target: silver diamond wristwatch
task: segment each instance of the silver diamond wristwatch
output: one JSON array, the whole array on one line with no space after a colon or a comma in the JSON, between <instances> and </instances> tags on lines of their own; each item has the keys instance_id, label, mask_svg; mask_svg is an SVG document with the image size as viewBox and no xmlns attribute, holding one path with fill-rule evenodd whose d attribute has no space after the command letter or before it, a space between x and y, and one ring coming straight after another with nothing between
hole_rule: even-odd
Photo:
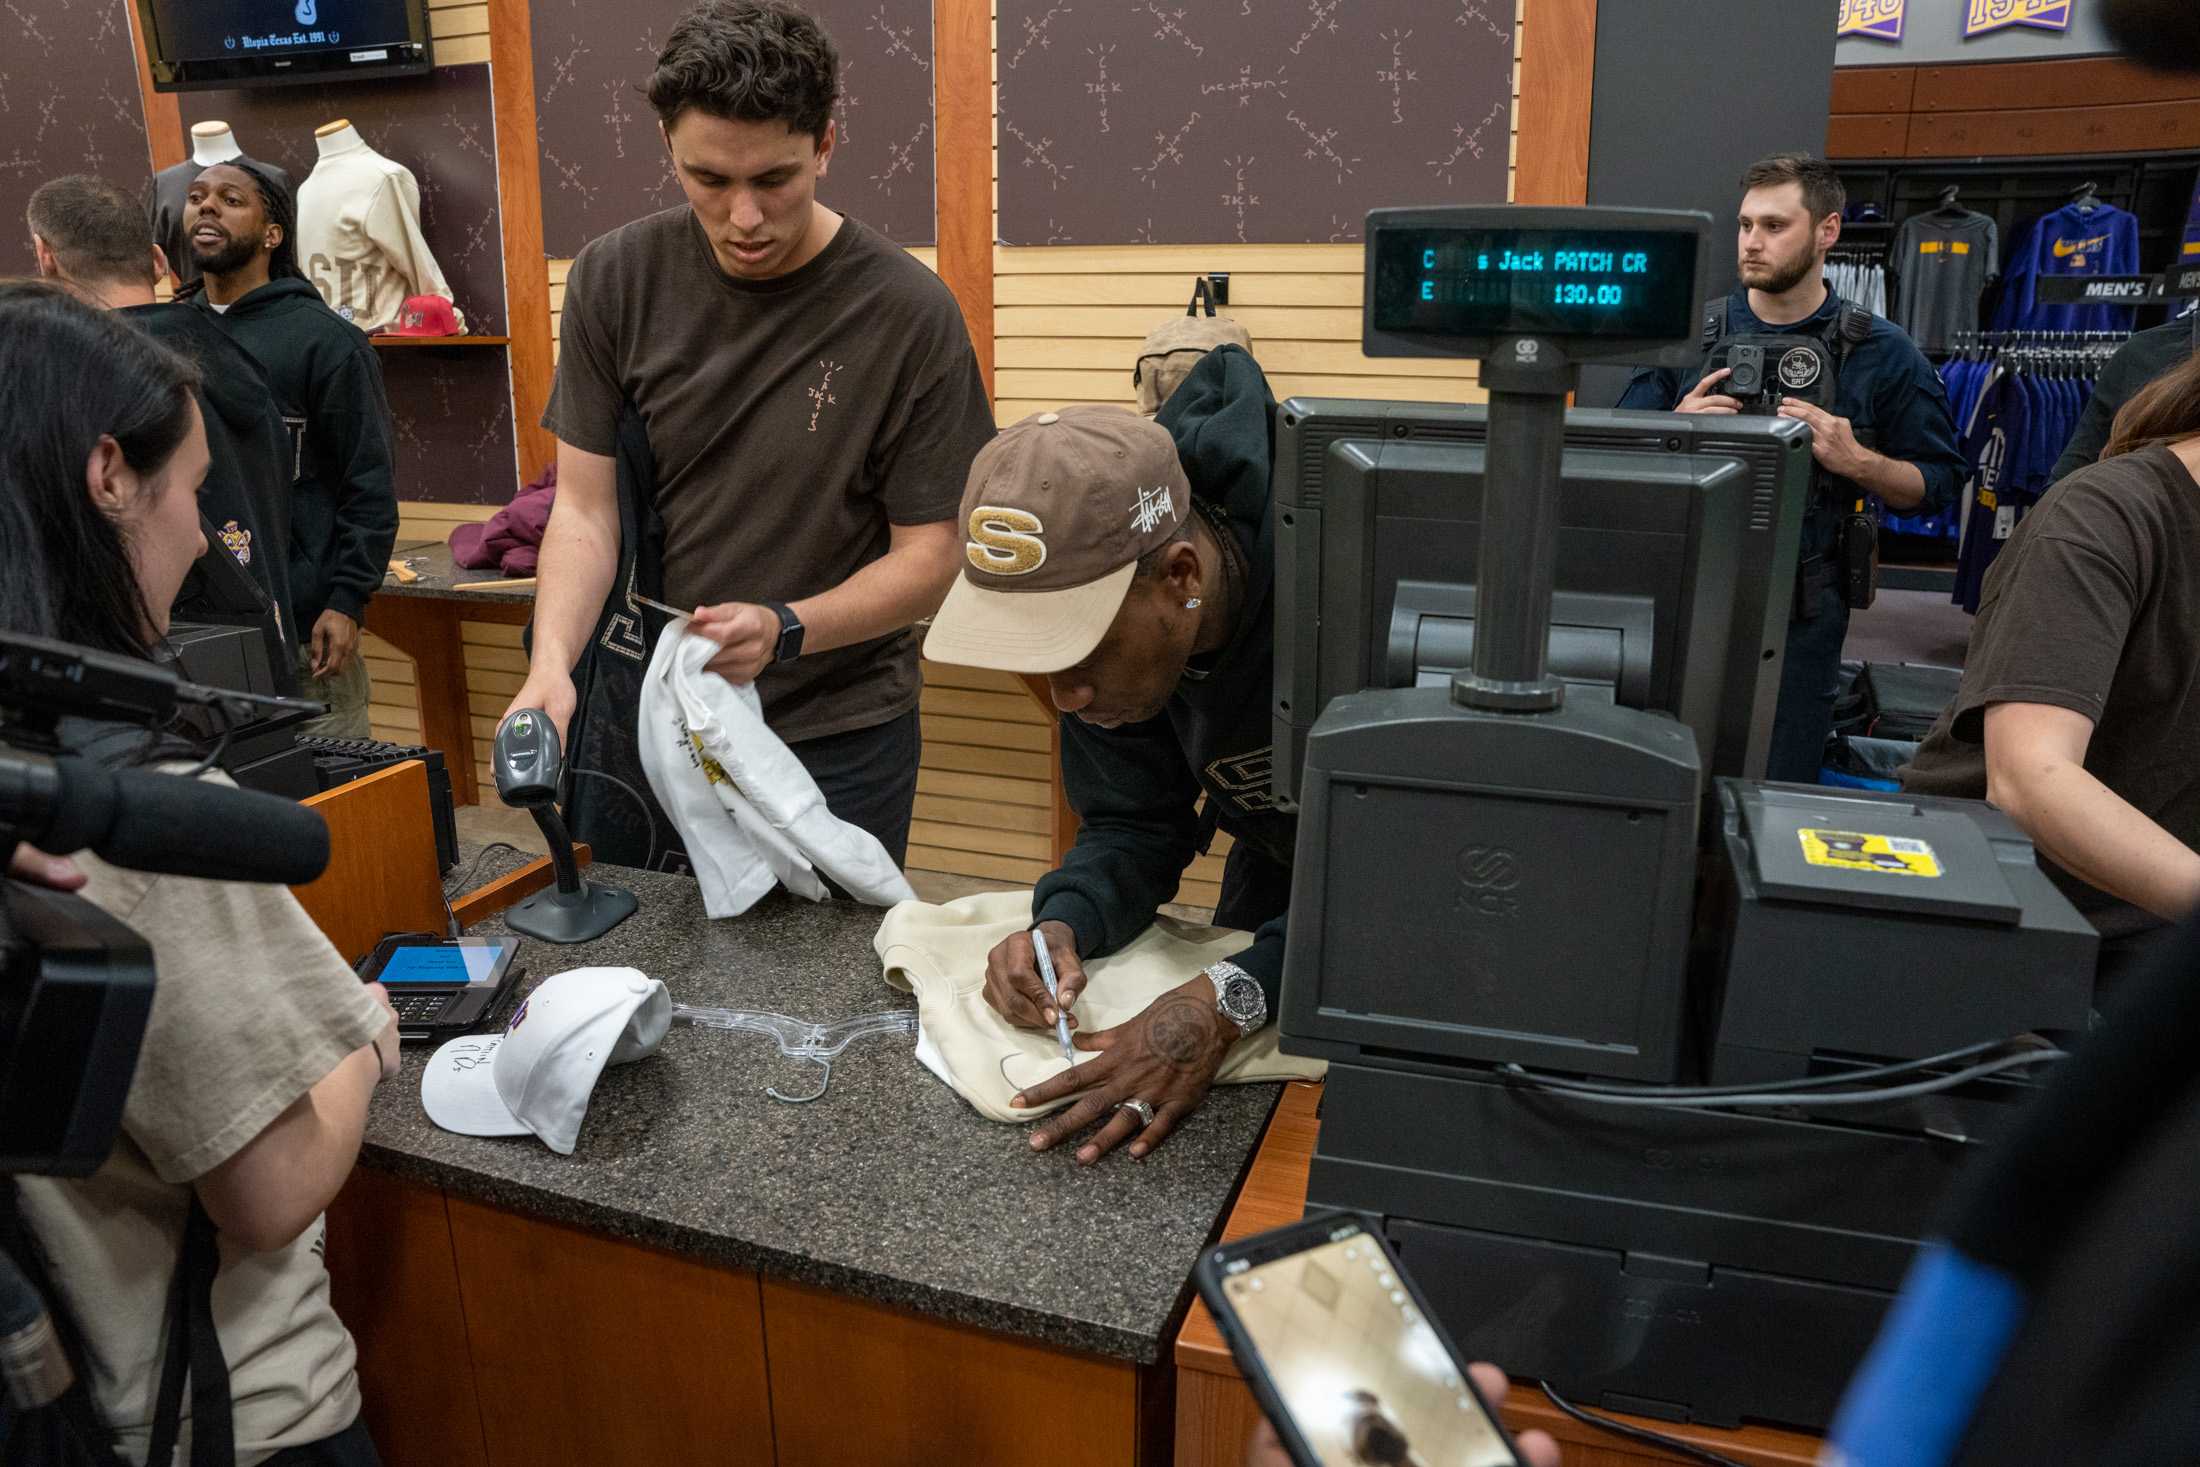
<instances>
[{"instance_id":1,"label":"silver diamond wristwatch","mask_svg":"<svg viewBox=\"0 0 2200 1467\"><path fill-rule=\"evenodd\" d=\"M1259 982L1237 964L1227 961L1217 961L1203 970L1214 985L1217 997L1216 1010L1237 1028L1241 1038L1250 1036L1267 1022L1268 1014L1267 1002Z\"/></svg>"}]
</instances>

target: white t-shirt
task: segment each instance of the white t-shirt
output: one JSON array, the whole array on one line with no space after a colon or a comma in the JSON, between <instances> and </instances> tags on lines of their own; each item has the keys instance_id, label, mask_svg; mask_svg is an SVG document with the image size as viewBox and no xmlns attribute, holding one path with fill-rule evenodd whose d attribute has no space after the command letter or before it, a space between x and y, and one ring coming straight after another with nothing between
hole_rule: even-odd
<instances>
[{"instance_id":1,"label":"white t-shirt","mask_svg":"<svg viewBox=\"0 0 2200 1467\"><path fill-rule=\"evenodd\" d=\"M1011 1097L1065 1069L1057 1034L1010 1026L983 1000L986 957L996 944L1031 924L1031 893L1016 891L974 895L941 905L905 901L891 909L873 941L888 982L918 998L920 1033L917 1057L985 1116L1011 1124L1028 1121L1062 1107L1010 1108ZM1081 1032L1089 1033L1125 1022L1211 964L1242 950L1253 941L1249 932L1193 925L1158 915L1150 928L1114 955L1085 962L1088 983L1073 1007ZM1281 1054L1274 1024L1233 1045L1216 1076L1217 1084L1319 1078L1326 1072L1324 1062ZM1079 1050L1078 1064L1098 1056Z\"/></svg>"},{"instance_id":2,"label":"white t-shirt","mask_svg":"<svg viewBox=\"0 0 2200 1467\"><path fill-rule=\"evenodd\" d=\"M19 1178L24 1218L48 1258L62 1300L84 1333L92 1395L126 1459L138 1464L147 1452L166 1335L166 1306L188 1211L190 1182L233 1156L348 1055L375 1039L388 1017L286 888L125 872L82 853L75 858L90 879L81 894L149 940L158 972L155 995L118 1142L104 1167L87 1179ZM216 1330L231 1372L237 1463L249 1467L279 1450L320 1440L349 1427L360 1410L353 1341L329 1304L322 1219L284 1249L256 1255L223 1241L212 1296ZM177 1460L188 1461L188 1424Z\"/></svg>"}]
</instances>

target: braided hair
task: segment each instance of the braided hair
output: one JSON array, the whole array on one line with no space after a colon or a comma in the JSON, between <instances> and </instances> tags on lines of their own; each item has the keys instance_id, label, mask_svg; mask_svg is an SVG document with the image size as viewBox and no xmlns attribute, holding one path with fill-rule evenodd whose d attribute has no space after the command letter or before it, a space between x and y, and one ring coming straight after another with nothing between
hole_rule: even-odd
<instances>
[{"instance_id":1,"label":"braided hair","mask_svg":"<svg viewBox=\"0 0 2200 1467\"><path fill-rule=\"evenodd\" d=\"M297 217L295 201L291 191L261 164L240 156L209 167L229 167L243 173L254 187L269 222L281 228L282 239L269 256L269 277L271 281L289 278L307 278L298 263L295 244ZM203 275L179 289L178 298L187 297L204 289Z\"/></svg>"}]
</instances>

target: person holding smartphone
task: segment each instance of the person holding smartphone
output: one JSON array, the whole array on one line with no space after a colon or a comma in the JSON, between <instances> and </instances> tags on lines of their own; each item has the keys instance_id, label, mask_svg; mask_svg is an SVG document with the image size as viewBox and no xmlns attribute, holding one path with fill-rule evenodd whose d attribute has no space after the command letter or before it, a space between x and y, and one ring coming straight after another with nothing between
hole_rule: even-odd
<instances>
[{"instance_id":1,"label":"person holding smartphone","mask_svg":"<svg viewBox=\"0 0 2200 1467\"><path fill-rule=\"evenodd\" d=\"M1464 1363L1457 1346L1373 1218L1350 1212L1316 1210L1294 1223L1207 1249L1195 1266L1192 1279L1266 1420L1246 1445L1247 1467L1557 1467L1557 1445L1542 1431L1508 1436L1498 1416L1508 1381L1494 1366Z\"/></svg>"},{"instance_id":2,"label":"person holding smartphone","mask_svg":"<svg viewBox=\"0 0 2200 1467\"><path fill-rule=\"evenodd\" d=\"M1264 1419L1248 1442L1244 1467L1294 1467L1271 1422ZM1560 1467L1561 1457L1555 1440L1542 1431L1528 1431L1515 1437L1514 1442L1529 1467ZM1477 1362L1469 1367L1476 1389L1493 1410L1499 1408L1508 1393L1509 1383L1503 1372L1493 1365Z\"/></svg>"}]
</instances>

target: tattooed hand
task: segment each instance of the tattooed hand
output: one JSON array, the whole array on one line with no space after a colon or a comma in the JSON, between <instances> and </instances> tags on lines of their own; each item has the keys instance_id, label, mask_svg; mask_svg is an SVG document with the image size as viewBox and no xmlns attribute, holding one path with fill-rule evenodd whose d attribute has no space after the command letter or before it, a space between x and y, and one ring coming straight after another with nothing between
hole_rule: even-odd
<instances>
[{"instance_id":1,"label":"tattooed hand","mask_svg":"<svg viewBox=\"0 0 2200 1467\"><path fill-rule=\"evenodd\" d=\"M1077 1102L1037 1126L1030 1136L1033 1150L1045 1150L1098 1122L1106 1123L1076 1151L1077 1162L1089 1165L1128 1139L1131 1157L1140 1159L1160 1144L1202 1102L1232 1042L1239 1038L1236 1028L1217 1012L1213 982L1201 973L1158 998L1138 1016L1117 1027L1074 1036L1076 1048L1099 1053L1099 1057L1031 1087L1012 1099L1012 1107L1041 1106L1073 1095ZM1115 1108L1132 1099L1143 1101L1155 1111L1154 1123L1142 1129L1137 1112Z\"/></svg>"}]
</instances>

